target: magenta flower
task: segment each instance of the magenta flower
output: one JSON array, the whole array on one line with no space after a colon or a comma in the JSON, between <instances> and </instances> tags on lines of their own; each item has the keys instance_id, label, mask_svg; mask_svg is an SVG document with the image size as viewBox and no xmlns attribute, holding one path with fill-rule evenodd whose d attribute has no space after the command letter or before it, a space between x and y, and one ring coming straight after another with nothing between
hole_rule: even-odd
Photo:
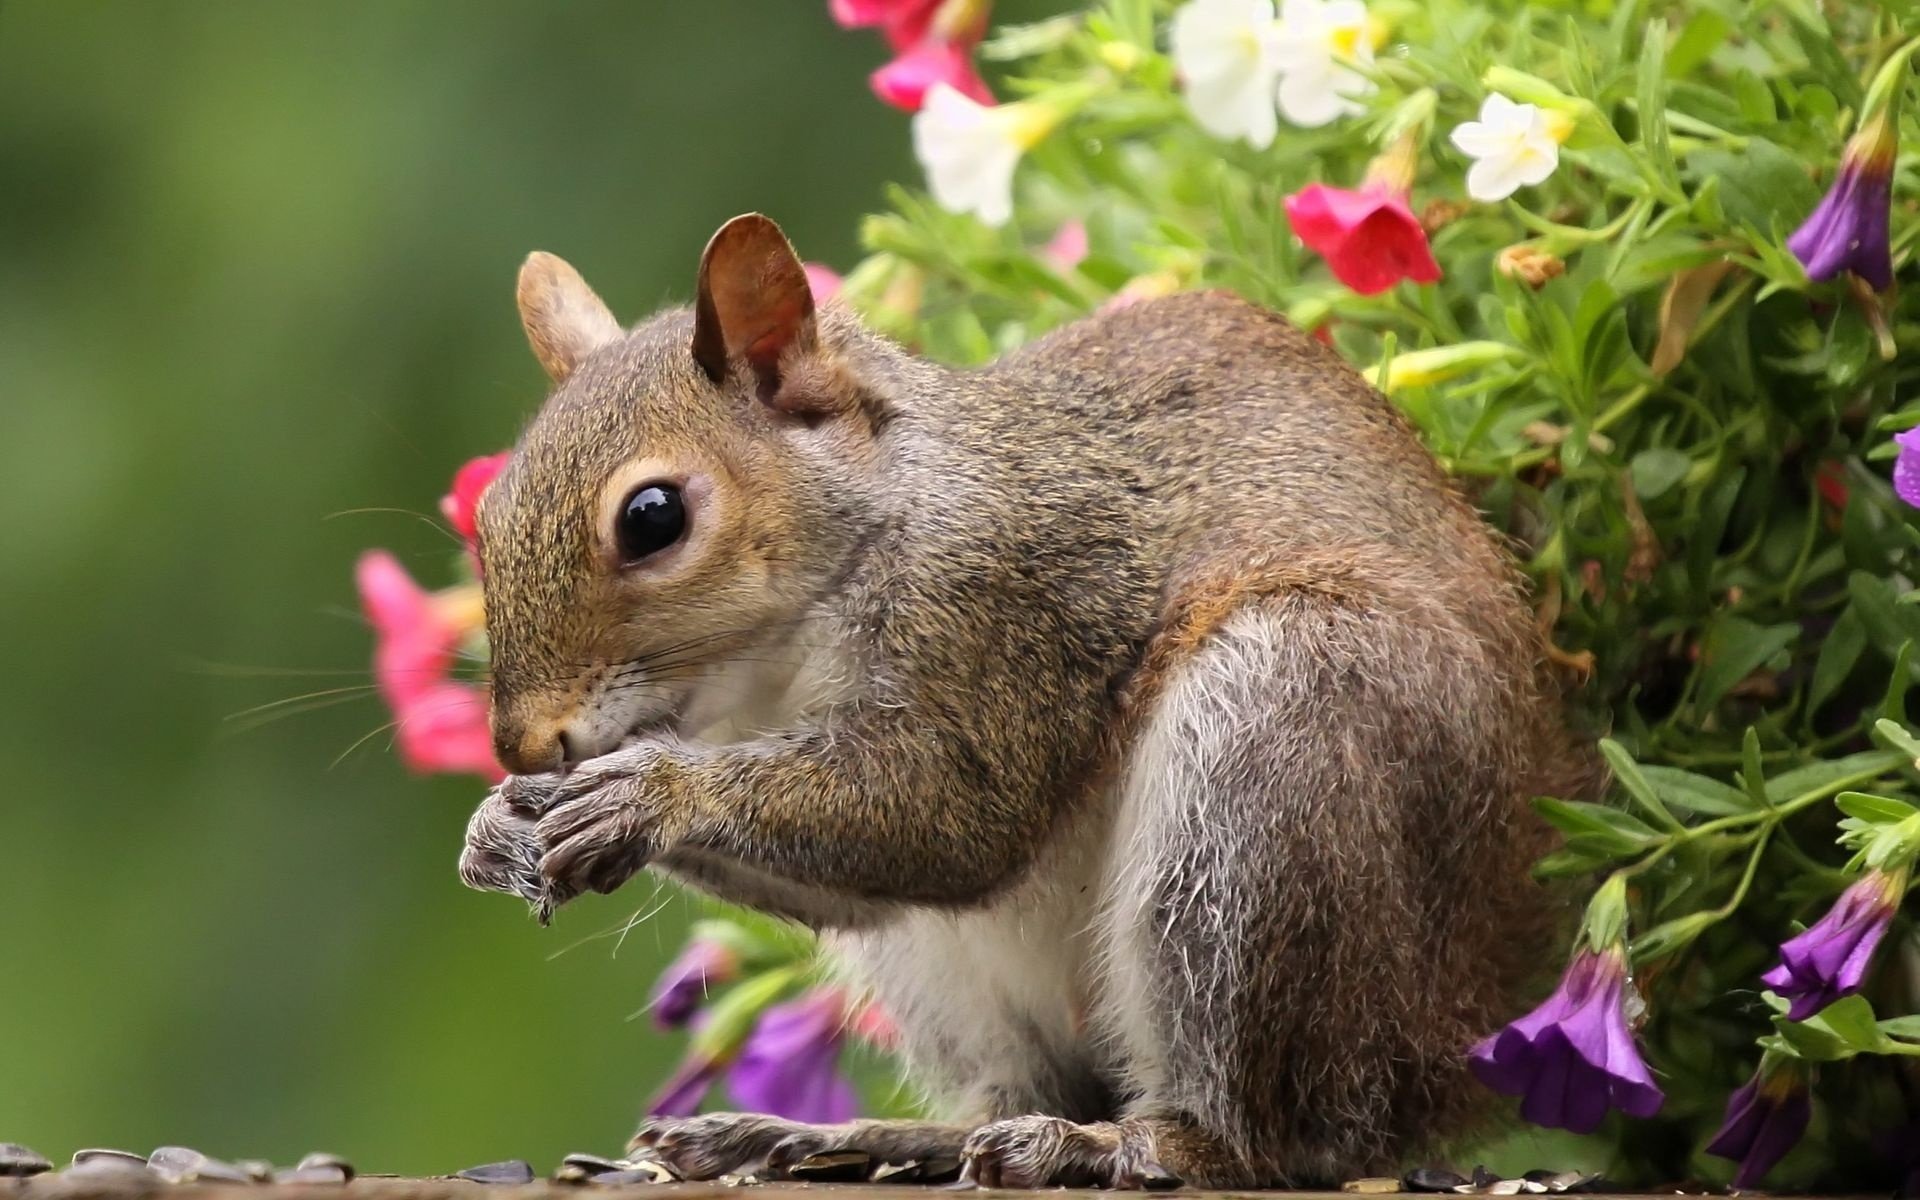
<instances>
[{"instance_id":1,"label":"magenta flower","mask_svg":"<svg viewBox=\"0 0 1920 1200\"><path fill-rule=\"evenodd\" d=\"M1637 1117L1650 1117L1661 1107L1665 1096L1653 1082L1629 1028L1624 1006L1628 977L1625 949L1617 944L1597 953L1583 947L1570 965L1553 995L1543 1005L1473 1048L1468 1063L1478 1079L1494 1090L1522 1097L1521 1115L1531 1123L1585 1134L1596 1130L1610 1107Z\"/></svg>"},{"instance_id":2,"label":"magenta flower","mask_svg":"<svg viewBox=\"0 0 1920 1200\"><path fill-rule=\"evenodd\" d=\"M889 105L910 113L920 111L929 90L936 84L944 83L981 104L992 105L995 98L974 67L972 43L929 34L870 75L870 84L876 96Z\"/></svg>"},{"instance_id":3,"label":"magenta flower","mask_svg":"<svg viewBox=\"0 0 1920 1200\"><path fill-rule=\"evenodd\" d=\"M723 1064L708 1059L690 1058L669 1079L649 1102L647 1109L649 1116L692 1116L698 1112Z\"/></svg>"},{"instance_id":4,"label":"magenta flower","mask_svg":"<svg viewBox=\"0 0 1920 1200\"><path fill-rule=\"evenodd\" d=\"M1905 869L1892 874L1876 868L1853 883L1819 922L1781 946L1781 963L1761 977L1765 984L1790 1003L1789 1020L1807 1020L1835 1001L1859 991L1869 965L1905 893L1907 881Z\"/></svg>"},{"instance_id":5,"label":"magenta flower","mask_svg":"<svg viewBox=\"0 0 1920 1200\"><path fill-rule=\"evenodd\" d=\"M738 971L738 956L728 947L711 939L697 938L688 943L681 953L662 973L656 982L650 999L653 1019L661 1029L685 1027L706 998L710 987L731 980Z\"/></svg>"},{"instance_id":6,"label":"magenta flower","mask_svg":"<svg viewBox=\"0 0 1920 1200\"><path fill-rule=\"evenodd\" d=\"M746 1109L810 1123L834 1123L852 1119L858 1106L854 1090L837 1068L845 1031L845 1000L834 989L816 989L792 1001L770 1007L764 1013L728 1074L728 1087L735 1100Z\"/></svg>"},{"instance_id":7,"label":"magenta flower","mask_svg":"<svg viewBox=\"0 0 1920 1200\"><path fill-rule=\"evenodd\" d=\"M1800 1141L1810 1121L1811 1107L1805 1071L1788 1063L1764 1063L1755 1078L1732 1094L1720 1129L1706 1147L1708 1153L1740 1163L1732 1185L1741 1190L1756 1188L1768 1172Z\"/></svg>"},{"instance_id":8,"label":"magenta flower","mask_svg":"<svg viewBox=\"0 0 1920 1200\"><path fill-rule=\"evenodd\" d=\"M459 535L471 546L476 535L476 516L479 500L486 489L507 465L513 454L509 450L492 455L474 458L463 465L454 476L450 490L440 501L441 512Z\"/></svg>"},{"instance_id":9,"label":"magenta flower","mask_svg":"<svg viewBox=\"0 0 1920 1200\"><path fill-rule=\"evenodd\" d=\"M417 584L391 554L377 550L364 553L356 567L356 581L364 612L376 638L373 673L377 688L394 716L394 742L405 765L423 773L474 773L495 781L504 776L493 754L486 693L479 685L455 679L453 670L460 644L482 626L479 588L469 585L431 594Z\"/></svg>"},{"instance_id":10,"label":"magenta flower","mask_svg":"<svg viewBox=\"0 0 1920 1200\"><path fill-rule=\"evenodd\" d=\"M1920 426L1894 435L1893 439L1900 450L1892 472L1893 487L1899 498L1910 506L1920 507Z\"/></svg>"},{"instance_id":11,"label":"magenta flower","mask_svg":"<svg viewBox=\"0 0 1920 1200\"><path fill-rule=\"evenodd\" d=\"M823 304L837 297L844 283L843 277L823 264L812 262L805 262L802 267L816 304Z\"/></svg>"},{"instance_id":12,"label":"magenta flower","mask_svg":"<svg viewBox=\"0 0 1920 1200\"><path fill-rule=\"evenodd\" d=\"M1884 111L1864 122L1847 144L1832 186L1806 221L1787 240L1787 247L1802 263L1810 280L1825 281L1848 269L1880 291L1891 285L1893 276L1889 229L1892 175L1898 145L1896 121Z\"/></svg>"},{"instance_id":13,"label":"magenta flower","mask_svg":"<svg viewBox=\"0 0 1920 1200\"><path fill-rule=\"evenodd\" d=\"M1368 184L1355 191L1314 183L1285 198L1284 209L1295 234L1307 247L1323 255L1336 279L1360 295L1373 295L1389 289L1403 279L1422 284L1438 281L1442 273L1432 254L1426 233L1408 205L1406 196L1380 184Z\"/></svg>"}]
</instances>

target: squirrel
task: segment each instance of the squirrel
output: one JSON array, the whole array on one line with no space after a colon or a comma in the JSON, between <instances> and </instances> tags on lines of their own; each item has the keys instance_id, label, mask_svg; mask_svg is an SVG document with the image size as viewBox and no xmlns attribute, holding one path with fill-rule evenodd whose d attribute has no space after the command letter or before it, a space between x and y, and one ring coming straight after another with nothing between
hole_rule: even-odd
<instances>
[{"instance_id":1,"label":"squirrel","mask_svg":"<svg viewBox=\"0 0 1920 1200\"><path fill-rule=\"evenodd\" d=\"M1486 1118L1465 1052L1520 1009L1559 917L1528 873L1548 836L1527 801L1591 786L1591 748L1571 732L1518 567L1394 407L1341 359L1275 314L1224 292L1193 292L1121 306L1062 327L976 371L937 365L868 330L840 303L815 304L800 260L775 222L750 213L720 227L700 258L695 301L624 330L571 266L535 252L518 277L518 309L554 389L477 509L495 746L510 775L474 813L460 867L468 885L524 896L544 913L586 891L610 892L647 866L729 901L806 923L897 1023L908 1072L950 1119L814 1125L728 1112L649 1122L634 1140L686 1179L783 1166L820 1151L859 1150L884 1163L959 1157L965 1177L986 1186L1305 1186L1390 1171Z\"/></svg>"}]
</instances>

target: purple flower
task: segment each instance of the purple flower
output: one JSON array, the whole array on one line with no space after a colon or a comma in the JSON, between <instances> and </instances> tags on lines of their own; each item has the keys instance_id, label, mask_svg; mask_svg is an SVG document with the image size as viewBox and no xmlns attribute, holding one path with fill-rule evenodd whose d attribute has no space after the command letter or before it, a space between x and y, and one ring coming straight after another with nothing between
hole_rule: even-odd
<instances>
[{"instance_id":1,"label":"purple flower","mask_svg":"<svg viewBox=\"0 0 1920 1200\"><path fill-rule=\"evenodd\" d=\"M1811 281L1825 281L1848 269L1880 291L1891 286L1893 275L1889 230L1892 172L1897 150L1897 122L1884 112L1867 120L1847 143L1833 185L1806 221L1787 239L1787 248L1801 261Z\"/></svg>"},{"instance_id":2,"label":"purple flower","mask_svg":"<svg viewBox=\"0 0 1920 1200\"><path fill-rule=\"evenodd\" d=\"M1473 1048L1468 1062L1476 1076L1495 1091L1522 1096L1521 1115L1532 1123L1586 1134L1597 1129L1610 1106L1640 1118L1655 1114L1665 1097L1653 1082L1628 1027L1624 1006L1627 972L1625 949L1617 944L1597 953L1584 948L1575 956L1556 990L1543 1005Z\"/></svg>"},{"instance_id":3,"label":"purple flower","mask_svg":"<svg viewBox=\"0 0 1920 1200\"><path fill-rule=\"evenodd\" d=\"M647 1109L649 1116L691 1116L698 1112L722 1065L709 1059L688 1058L649 1103Z\"/></svg>"},{"instance_id":4,"label":"purple flower","mask_svg":"<svg viewBox=\"0 0 1920 1200\"><path fill-rule=\"evenodd\" d=\"M1732 1185L1741 1190L1756 1188L1770 1169L1798 1143L1808 1126L1812 1109L1804 1070L1789 1064L1764 1062L1754 1079L1737 1090L1730 1099L1722 1126L1706 1147L1708 1153L1740 1163Z\"/></svg>"},{"instance_id":5,"label":"purple flower","mask_svg":"<svg viewBox=\"0 0 1920 1200\"><path fill-rule=\"evenodd\" d=\"M1892 476L1893 486L1899 498L1909 505L1920 508L1920 426L1895 435L1893 439L1899 449Z\"/></svg>"},{"instance_id":6,"label":"purple flower","mask_svg":"<svg viewBox=\"0 0 1920 1200\"><path fill-rule=\"evenodd\" d=\"M1789 1020L1804 1021L1834 1002L1857 991L1906 889L1905 871L1892 875L1875 868L1851 885L1822 919L1781 946L1781 963L1761 977L1771 989L1790 1002Z\"/></svg>"},{"instance_id":7,"label":"purple flower","mask_svg":"<svg viewBox=\"0 0 1920 1200\"><path fill-rule=\"evenodd\" d=\"M738 970L738 956L722 943L697 937L688 943L681 953L662 973L656 982L649 1001L656 1026L664 1029L684 1027L706 998L710 985L728 982Z\"/></svg>"},{"instance_id":8,"label":"purple flower","mask_svg":"<svg viewBox=\"0 0 1920 1200\"><path fill-rule=\"evenodd\" d=\"M836 990L817 988L793 1001L772 1006L765 1011L728 1075L729 1090L741 1107L808 1123L838 1123L855 1116L857 1101L851 1084L840 1074L837 1064L845 1032L845 1002Z\"/></svg>"}]
</instances>

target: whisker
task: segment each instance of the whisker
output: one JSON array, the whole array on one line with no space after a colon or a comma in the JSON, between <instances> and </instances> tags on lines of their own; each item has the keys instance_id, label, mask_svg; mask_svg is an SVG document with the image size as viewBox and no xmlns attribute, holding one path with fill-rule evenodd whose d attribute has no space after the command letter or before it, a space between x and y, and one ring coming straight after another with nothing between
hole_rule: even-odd
<instances>
[{"instance_id":1,"label":"whisker","mask_svg":"<svg viewBox=\"0 0 1920 1200\"><path fill-rule=\"evenodd\" d=\"M395 507L370 506L337 511L322 518L326 522L345 516L379 514L402 515L415 519L428 525L457 545L464 547L465 541L456 533L447 527L439 520L427 514L413 510Z\"/></svg>"}]
</instances>

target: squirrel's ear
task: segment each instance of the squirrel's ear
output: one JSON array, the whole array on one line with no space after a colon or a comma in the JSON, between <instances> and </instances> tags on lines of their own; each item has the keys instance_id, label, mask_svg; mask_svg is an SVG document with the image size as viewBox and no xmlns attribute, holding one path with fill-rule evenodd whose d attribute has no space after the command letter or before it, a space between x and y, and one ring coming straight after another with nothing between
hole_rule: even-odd
<instances>
[{"instance_id":1,"label":"squirrel's ear","mask_svg":"<svg viewBox=\"0 0 1920 1200\"><path fill-rule=\"evenodd\" d=\"M736 217L720 228L707 245L699 269L692 354L705 373L716 383L726 377L731 362L742 361L754 372L760 398L780 408L781 359L790 348L809 349L816 336L813 296L802 264L777 223L756 212Z\"/></svg>"},{"instance_id":2,"label":"squirrel's ear","mask_svg":"<svg viewBox=\"0 0 1920 1200\"><path fill-rule=\"evenodd\" d=\"M604 303L569 264L554 255L536 250L525 260L518 277L517 302L527 337L539 362L555 383L563 382L581 360L596 349L620 337L620 326Z\"/></svg>"}]
</instances>

